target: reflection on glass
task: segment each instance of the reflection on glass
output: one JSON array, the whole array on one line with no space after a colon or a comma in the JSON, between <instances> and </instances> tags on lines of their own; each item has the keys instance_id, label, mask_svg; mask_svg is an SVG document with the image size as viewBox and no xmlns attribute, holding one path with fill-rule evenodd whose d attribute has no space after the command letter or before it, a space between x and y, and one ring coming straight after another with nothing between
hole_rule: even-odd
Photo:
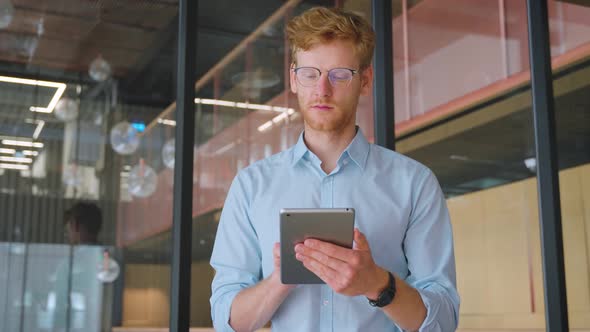
<instances>
[{"instance_id":1,"label":"reflection on glass","mask_svg":"<svg viewBox=\"0 0 590 332\"><path fill-rule=\"evenodd\" d=\"M116 260L111 256L108 250L103 250L103 256L102 261L97 266L97 277L101 282L106 283L110 283L116 280L120 273L120 267Z\"/></svg>"},{"instance_id":2,"label":"reflection on glass","mask_svg":"<svg viewBox=\"0 0 590 332\"><path fill-rule=\"evenodd\" d=\"M56 105L55 110L55 116L61 121L65 122L72 121L76 119L78 115L78 103L73 100L69 98L65 97L59 100Z\"/></svg>"},{"instance_id":3,"label":"reflection on glass","mask_svg":"<svg viewBox=\"0 0 590 332\"><path fill-rule=\"evenodd\" d=\"M118 153L122 155L127 155L131 154L135 152L139 146L140 142L140 138L137 130L128 121L123 121L114 126L111 130L110 136L111 144L112 148Z\"/></svg>"},{"instance_id":4,"label":"reflection on glass","mask_svg":"<svg viewBox=\"0 0 590 332\"><path fill-rule=\"evenodd\" d=\"M175 155L175 140L173 139L169 139L164 145L162 149L162 158L165 165L167 167L170 169L174 169Z\"/></svg>"},{"instance_id":5,"label":"reflection on glass","mask_svg":"<svg viewBox=\"0 0 590 332\"><path fill-rule=\"evenodd\" d=\"M158 178L153 168L147 165L142 158L137 166L135 166L130 170L128 178L128 188L130 193L135 196L142 198L148 197L153 194L157 187L157 182Z\"/></svg>"},{"instance_id":6,"label":"reflection on glass","mask_svg":"<svg viewBox=\"0 0 590 332\"><path fill-rule=\"evenodd\" d=\"M101 56L103 55L98 55L90 64L88 73L93 80L100 82L107 80L111 75L111 67L109 63Z\"/></svg>"}]
</instances>

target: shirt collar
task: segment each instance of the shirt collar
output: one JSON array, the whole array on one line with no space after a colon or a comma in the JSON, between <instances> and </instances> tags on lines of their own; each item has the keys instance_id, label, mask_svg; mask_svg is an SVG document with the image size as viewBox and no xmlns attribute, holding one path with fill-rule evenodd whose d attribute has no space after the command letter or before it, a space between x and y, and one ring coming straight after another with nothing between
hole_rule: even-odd
<instances>
[{"instance_id":1,"label":"shirt collar","mask_svg":"<svg viewBox=\"0 0 590 332\"><path fill-rule=\"evenodd\" d=\"M293 156L292 162L292 166L295 166L303 157L308 151L308 149L304 141L304 131L302 131L302 132L299 136L299 138L294 148L292 156Z\"/></svg>"},{"instance_id":2,"label":"shirt collar","mask_svg":"<svg viewBox=\"0 0 590 332\"><path fill-rule=\"evenodd\" d=\"M348 153L350 157L358 166L362 170L364 170L369 152L370 148L370 143L368 142L361 129L357 125L357 133L352 141L349 145L345 150L344 153Z\"/></svg>"},{"instance_id":3,"label":"shirt collar","mask_svg":"<svg viewBox=\"0 0 590 332\"><path fill-rule=\"evenodd\" d=\"M364 170L370 147L370 143L368 142L361 129L357 126L357 132L353 140L345 150L342 155L348 154L351 159L363 170ZM296 165L308 152L311 153L306 145L304 141L304 132L302 132L293 150L292 166Z\"/></svg>"}]
</instances>

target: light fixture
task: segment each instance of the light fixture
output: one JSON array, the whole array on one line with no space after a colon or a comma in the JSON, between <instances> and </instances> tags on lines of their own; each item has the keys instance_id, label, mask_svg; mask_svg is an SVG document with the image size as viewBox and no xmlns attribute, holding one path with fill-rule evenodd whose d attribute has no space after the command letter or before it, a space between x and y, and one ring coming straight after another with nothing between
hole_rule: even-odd
<instances>
[{"instance_id":1,"label":"light fixture","mask_svg":"<svg viewBox=\"0 0 590 332\"><path fill-rule=\"evenodd\" d=\"M263 132L271 128L273 124L273 122L272 121L268 121L266 122L257 128L257 129L259 132Z\"/></svg>"},{"instance_id":2,"label":"light fixture","mask_svg":"<svg viewBox=\"0 0 590 332\"><path fill-rule=\"evenodd\" d=\"M127 183L128 183L128 189L129 193L137 197L143 198L148 197L156 190L158 177L156 173L150 166L146 165L143 159L140 159L139 164L135 166L130 170Z\"/></svg>"},{"instance_id":3,"label":"light fixture","mask_svg":"<svg viewBox=\"0 0 590 332\"><path fill-rule=\"evenodd\" d=\"M36 129L35 130L33 134L33 139L37 140L45 124L45 121L41 120L38 120Z\"/></svg>"},{"instance_id":4,"label":"light fixture","mask_svg":"<svg viewBox=\"0 0 590 332\"><path fill-rule=\"evenodd\" d=\"M266 122L257 128L258 132L263 132L269 129L274 125L272 124L277 124L282 121L288 118L288 116L295 114L295 111L292 109L286 109L286 111L276 116L272 119Z\"/></svg>"},{"instance_id":5,"label":"light fixture","mask_svg":"<svg viewBox=\"0 0 590 332\"><path fill-rule=\"evenodd\" d=\"M98 55L92 62L89 67L89 74L92 79L96 81L101 82L107 80L111 75L111 67L109 63L101 56L103 55Z\"/></svg>"},{"instance_id":6,"label":"light fixture","mask_svg":"<svg viewBox=\"0 0 590 332\"><path fill-rule=\"evenodd\" d=\"M529 169L532 173L536 173L537 167L537 162L535 157L531 157L524 160L524 163L528 170Z\"/></svg>"},{"instance_id":7,"label":"light fixture","mask_svg":"<svg viewBox=\"0 0 590 332\"><path fill-rule=\"evenodd\" d=\"M114 126L111 130L110 135L111 145L114 151L122 155L127 155L131 154L135 152L139 146L140 142L140 138L137 130L129 122L123 121Z\"/></svg>"},{"instance_id":8,"label":"light fixture","mask_svg":"<svg viewBox=\"0 0 590 332\"><path fill-rule=\"evenodd\" d=\"M219 155L224 153L233 148L236 144L235 142L232 142L220 148L213 153L215 155Z\"/></svg>"},{"instance_id":9,"label":"light fixture","mask_svg":"<svg viewBox=\"0 0 590 332\"><path fill-rule=\"evenodd\" d=\"M55 115L60 121L67 122L75 120L78 116L79 108L77 102L69 98L65 97L60 99L55 108Z\"/></svg>"},{"instance_id":10,"label":"light fixture","mask_svg":"<svg viewBox=\"0 0 590 332\"><path fill-rule=\"evenodd\" d=\"M172 126L176 126L176 121L167 119L158 118L157 122L161 124Z\"/></svg>"},{"instance_id":11,"label":"light fixture","mask_svg":"<svg viewBox=\"0 0 590 332\"><path fill-rule=\"evenodd\" d=\"M29 109L34 112L51 113L55 107L58 101L61 97L66 88L66 84L64 83L36 80L5 76L0 76L0 82L28 85L48 87L57 89L49 104L45 107L41 107L31 106Z\"/></svg>"},{"instance_id":12,"label":"light fixture","mask_svg":"<svg viewBox=\"0 0 590 332\"><path fill-rule=\"evenodd\" d=\"M43 143L37 142L27 141L17 140L3 139L1 144L8 145L18 146L31 147L41 148L44 146Z\"/></svg>"},{"instance_id":13,"label":"light fixture","mask_svg":"<svg viewBox=\"0 0 590 332\"><path fill-rule=\"evenodd\" d=\"M32 159L31 158L21 157L14 157L0 156L0 161L9 162L29 163L32 163Z\"/></svg>"},{"instance_id":14,"label":"light fixture","mask_svg":"<svg viewBox=\"0 0 590 332\"><path fill-rule=\"evenodd\" d=\"M97 279L104 283L108 283L112 282L116 280L120 273L120 267L116 260L112 257L106 248L103 252L103 259L101 263L97 267Z\"/></svg>"},{"instance_id":15,"label":"light fixture","mask_svg":"<svg viewBox=\"0 0 590 332\"><path fill-rule=\"evenodd\" d=\"M165 165L167 167L170 169L174 169L175 157L175 139L169 139L164 145L162 149L162 158Z\"/></svg>"},{"instance_id":16,"label":"light fixture","mask_svg":"<svg viewBox=\"0 0 590 332\"><path fill-rule=\"evenodd\" d=\"M14 164L0 163L0 168L6 169L23 170L28 170L30 166L26 165L18 164Z\"/></svg>"},{"instance_id":17,"label":"light fixture","mask_svg":"<svg viewBox=\"0 0 590 332\"><path fill-rule=\"evenodd\" d=\"M256 104L241 102L237 102L215 99L195 98L194 102L197 104L212 105L223 106L237 108L255 110L259 110L279 112L281 113L290 111L294 111L294 109L285 107L273 106L272 105Z\"/></svg>"},{"instance_id":18,"label":"light fixture","mask_svg":"<svg viewBox=\"0 0 590 332\"><path fill-rule=\"evenodd\" d=\"M24 150L23 150L19 152L26 156L36 156L38 155L38 151ZM17 150L9 148L0 148L0 153L11 154L16 154Z\"/></svg>"},{"instance_id":19,"label":"light fixture","mask_svg":"<svg viewBox=\"0 0 590 332\"><path fill-rule=\"evenodd\" d=\"M39 136L45 124L45 121L37 119L33 119L27 118L26 120L25 118L25 123L34 124L38 125L37 126L34 132L33 137L34 140L38 139Z\"/></svg>"},{"instance_id":20,"label":"light fixture","mask_svg":"<svg viewBox=\"0 0 590 332\"><path fill-rule=\"evenodd\" d=\"M15 154L16 152L16 150L14 149L0 148L0 153L11 154Z\"/></svg>"}]
</instances>

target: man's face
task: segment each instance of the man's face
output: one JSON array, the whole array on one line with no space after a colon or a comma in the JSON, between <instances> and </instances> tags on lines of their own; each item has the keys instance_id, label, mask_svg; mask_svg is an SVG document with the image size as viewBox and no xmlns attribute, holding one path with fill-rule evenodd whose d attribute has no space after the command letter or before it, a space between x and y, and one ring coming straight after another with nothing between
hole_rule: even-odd
<instances>
[{"instance_id":1,"label":"man's face","mask_svg":"<svg viewBox=\"0 0 590 332\"><path fill-rule=\"evenodd\" d=\"M304 118L306 129L310 128L317 131L330 132L341 132L350 127L354 127L356 111L360 95L367 95L371 92L372 71L370 67L362 72L359 71L360 61L354 50L354 44L349 41L335 40L325 44L319 44L306 51L301 50L296 53L296 67L313 67L320 70L321 74L314 86L304 86L297 81L295 73L291 70L290 77L291 89L293 93L297 94L299 105ZM358 71L353 76L349 84L338 84L334 87L328 78L328 71L335 68L346 68Z\"/></svg>"},{"instance_id":2,"label":"man's face","mask_svg":"<svg viewBox=\"0 0 590 332\"><path fill-rule=\"evenodd\" d=\"M70 220L65 224L66 240L72 245L74 245L79 244L80 240L80 235L79 228L76 222L72 220Z\"/></svg>"}]
</instances>

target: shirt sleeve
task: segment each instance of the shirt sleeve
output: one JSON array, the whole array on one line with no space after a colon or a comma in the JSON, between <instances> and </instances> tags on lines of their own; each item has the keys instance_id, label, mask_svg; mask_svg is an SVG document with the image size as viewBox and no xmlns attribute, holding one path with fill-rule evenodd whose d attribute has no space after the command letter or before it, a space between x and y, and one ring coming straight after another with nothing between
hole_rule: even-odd
<instances>
[{"instance_id":1,"label":"shirt sleeve","mask_svg":"<svg viewBox=\"0 0 590 332\"><path fill-rule=\"evenodd\" d=\"M212 319L215 331L234 331L229 324L231 305L236 295L242 290L258 283L261 278L261 255L256 232L248 216L249 198L239 174L234 180L230 188L221 215L210 263L216 272L212 284L212 295L210 299Z\"/></svg>"},{"instance_id":2,"label":"shirt sleeve","mask_svg":"<svg viewBox=\"0 0 590 332\"><path fill-rule=\"evenodd\" d=\"M418 291L427 309L427 315L419 331L439 331L444 332L455 331L458 325L460 299L456 287L456 274L451 223L445 199L439 184L431 170L425 169L412 194L412 210L408 227L404 241L404 250L408 263L409 274L406 281Z\"/></svg>"}]
</instances>

